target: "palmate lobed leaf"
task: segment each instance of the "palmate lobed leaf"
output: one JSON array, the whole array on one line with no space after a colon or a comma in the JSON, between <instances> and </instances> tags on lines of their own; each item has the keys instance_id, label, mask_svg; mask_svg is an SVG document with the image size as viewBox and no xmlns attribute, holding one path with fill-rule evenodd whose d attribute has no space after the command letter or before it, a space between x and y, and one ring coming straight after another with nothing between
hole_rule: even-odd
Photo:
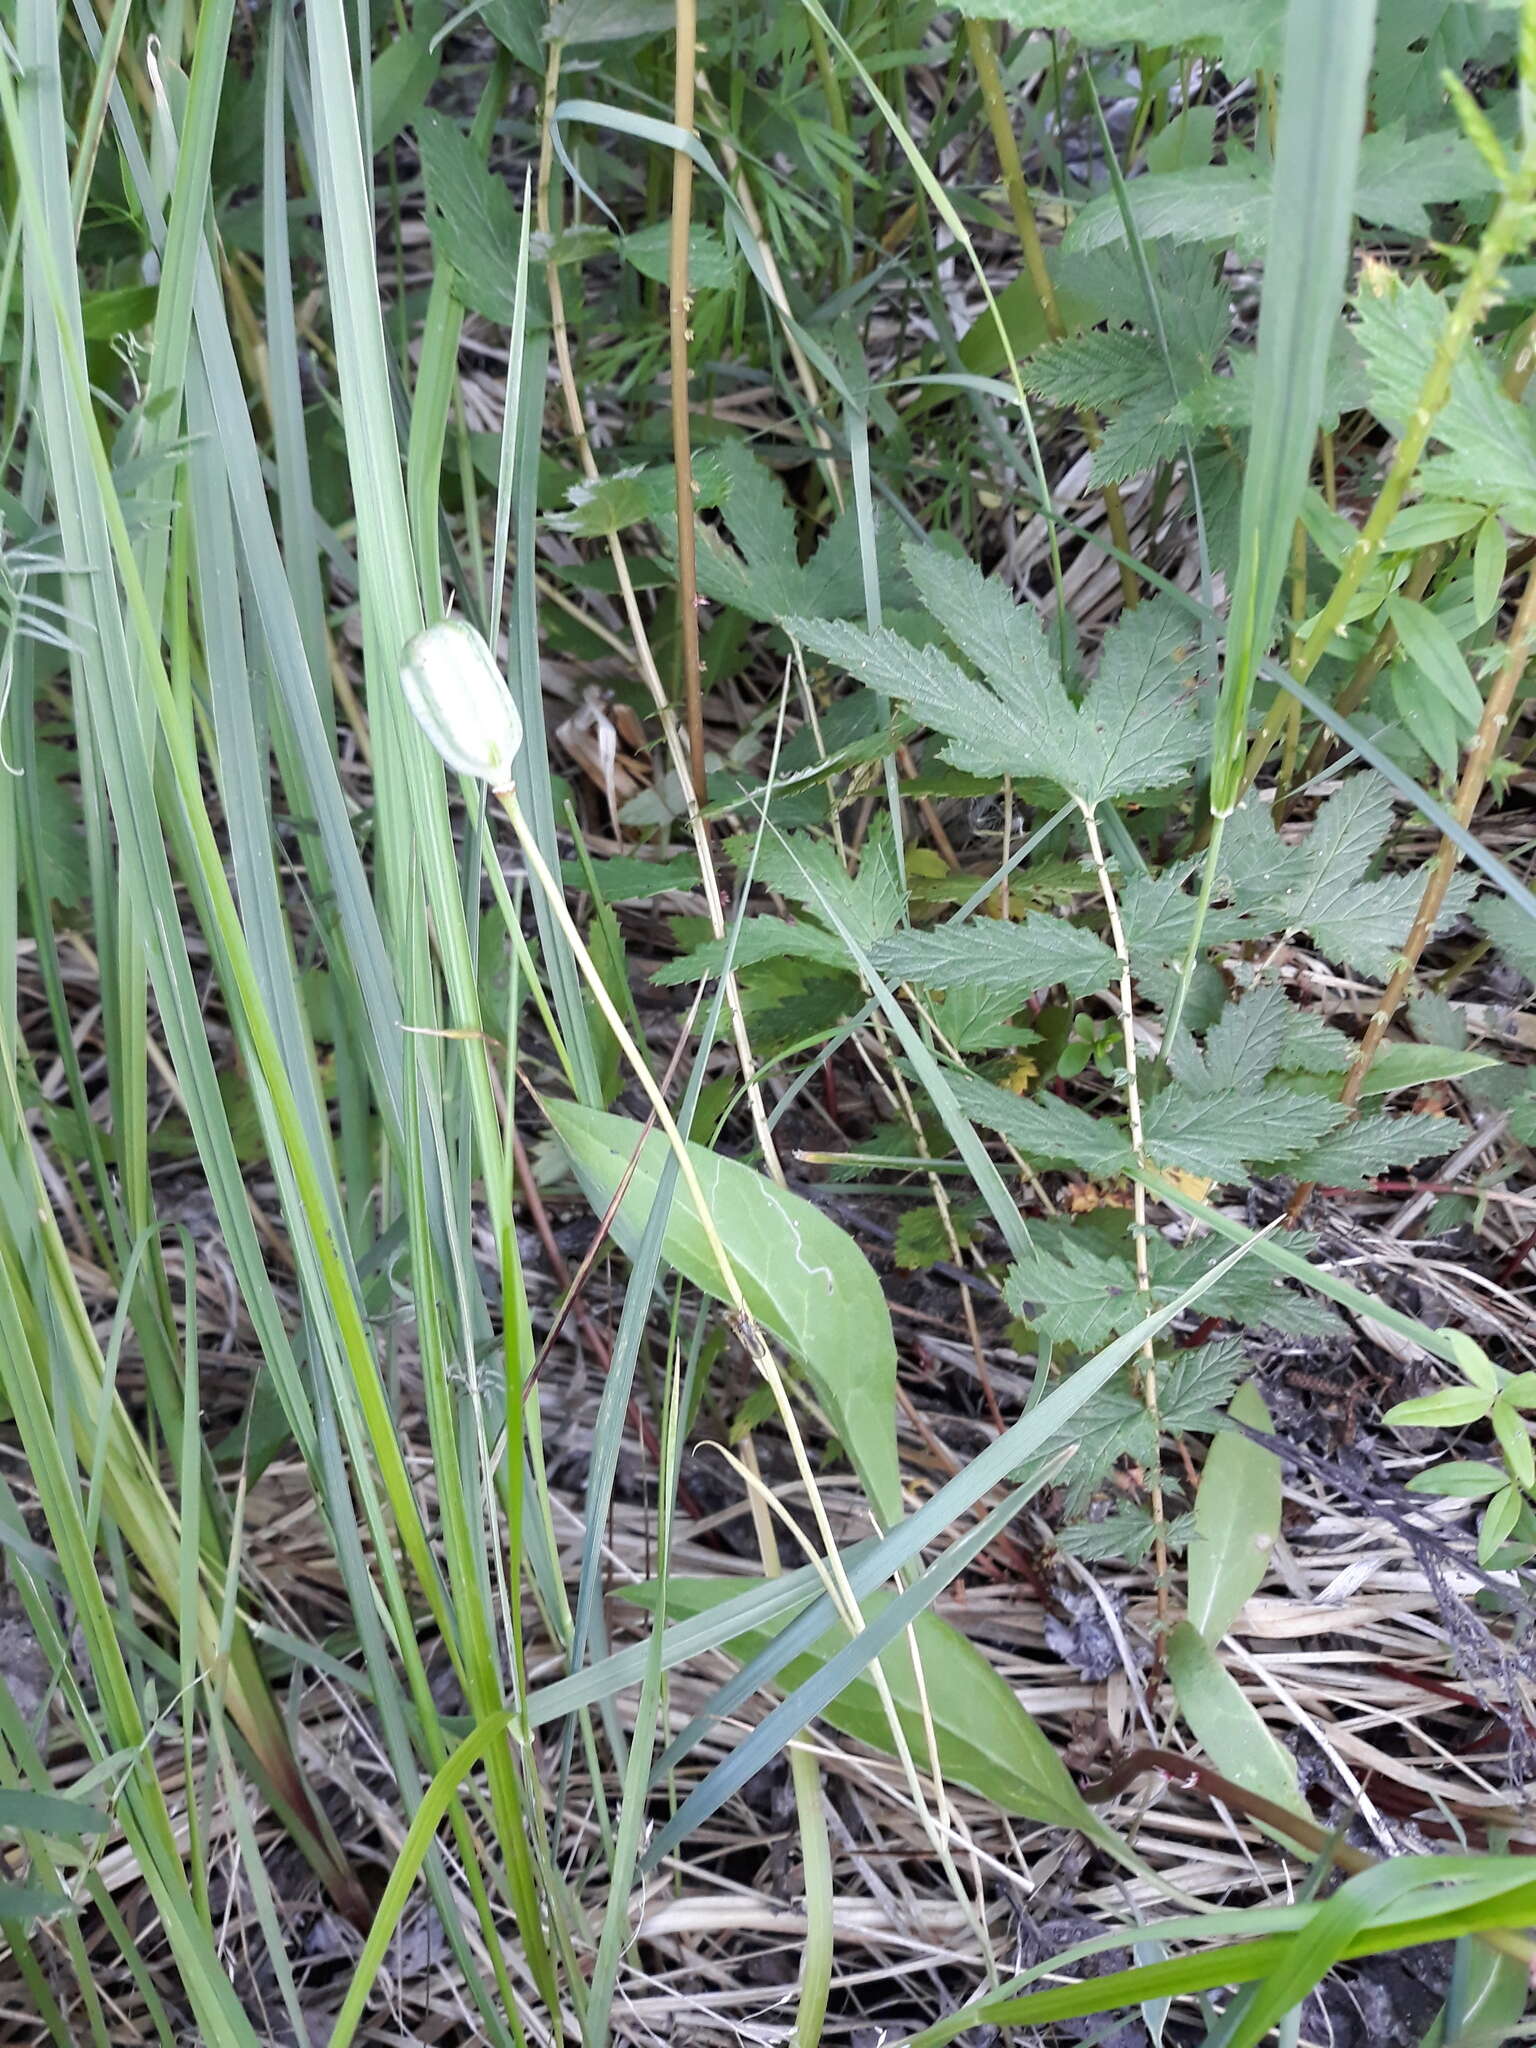
<instances>
[{"instance_id":1,"label":"palmate lobed leaf","mask_svg":"<svg viewBox=\"0 0 1536 2048\"><path fill-rule=\"evenodd\" d=\"M935 645L918 646L889 629L873 632L839 623L792 616L783 623L808 648L838 663L865 684L901 701L946 739L945 756L966 772L1048 778L1090 809L1109 798L1164 787L1186 775L1201 746L1200 725L1190 688L1195 651L1187 617L1173 603L1150 602L1127 614L1105 638L1097 676L1074 704L1057 675L1039 619L995 579L984 579L971 563L932 548L912 546L905 552L909 573L928 610L986 680L979 680Z\"/></svg>"},{"instance_id":2,"label":"palmate lobed leaf","mask_svg":"<svg viewBox=\"0 0 1536 2048\"><path fill-rule=\"evenodd\" d=\"M1463 350L1454 367L1449 398L1434 418L1431 439L1437 450L1421 468L1419 482L1425 497L1444 496L1496 508L1525 532L1536 531L1536 421L1529 410L1502 390L1499 372L1486 353L1475 346ZM1449 316L1448 302L1421 280L1404 281L1380 264L1370 266L1356 300L1356 331L1366 367L1371 409L1393 432L1400 432L1417 406Z\"/></svg>"},{"instance_id":3,"label":"palmate lobed leaf","mask_svg":"<svg viewBox=\"0 0 1536 2048\"><path fill-rule=\"evenodd\" d=\"M1146 1311L1148 1297L1140 1294L1130 1245L1122 1251L1091 1245L1081 1226L1035 1224L1030 1254L1010 1268L1004 1294L1011 1308L1047 1336L1076 1350L1094 1351L1132 1326ZM1248 1328L1318 1336L1336 1333L1340 1324L1331 1309L1289 1286L1279 1277L1252 1263L1227 1273L1201 1297L1200 1315L1231 1321ZM1174 1299L1221 1261L1221 1245L1208 1237L1175 1247L1154 1233L1147 1240L1150 1302L1156 1307ZM1191 1414L1179 1419L1175 1408L1163 1401L1164 1421L1174 1429L1207 1427Z\"/></svg>"},{"instance_id":4,"label":"palmate lobed leaf","mask_svg":"<svg viewBox=\"0 0 1536 2048\"><path fill-rule=\"evenodd\" d=\"M1354 775L1323 803L1306 838L1294 846L1281 841L1268 821L1264 805L1250 798L1230 818L1222 852L1229 901L1267 932L1310 932L1319 949L1328 957L1386 979L1406 938L1423 892L1423 873L1413 870L1369 879L1366 873L1384 843L1392 821L1392 792L1375 774ZM1458 874L1447 891L1437 930L1469 908L1475 883Z\"/></svg>"}]
</instances>

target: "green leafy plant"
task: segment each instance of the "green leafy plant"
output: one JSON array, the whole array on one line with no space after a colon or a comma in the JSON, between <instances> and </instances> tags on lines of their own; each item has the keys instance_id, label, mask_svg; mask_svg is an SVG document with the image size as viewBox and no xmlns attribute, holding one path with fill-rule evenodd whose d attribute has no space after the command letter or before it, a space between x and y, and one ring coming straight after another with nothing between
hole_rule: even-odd
<instances>
[{"instance_id":1,"label":"green leafy plant","mask_svg":"<svg viewBox=\"0 0 1536 2048\"><path fill-rule=\"evenodd\" d=\"M1536 1415L1536 1373L1511 1373L1493 1363L1471 1339L1459 1335L1454 1347L1464 1384L1395 1404L1382 1419L1390 1426L1400 1428L1436 1428L1459 1431L1483 1422L1489 1425L1499 1457L1497 1465L1485 1459L1454 1459L1436 1463L1408 1481L1409 1492L1484 1503L1479 1515L1478 1558L1483 1565L1518 1566L1536 1555L1536 1464L1527 1417Z\"/></svg>"}]
</instances>

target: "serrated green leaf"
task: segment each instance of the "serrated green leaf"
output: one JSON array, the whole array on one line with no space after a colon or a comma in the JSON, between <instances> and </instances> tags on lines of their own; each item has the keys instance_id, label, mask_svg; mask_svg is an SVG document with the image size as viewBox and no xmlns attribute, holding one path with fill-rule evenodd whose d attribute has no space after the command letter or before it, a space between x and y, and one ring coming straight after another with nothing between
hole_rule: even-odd
<instances>
[{"instance_id":1,"label":"serrated green leaf","mask_svg":"<svg viewBox=\"0 0 1536 2048\"><path fill-rule=\"evenodd\" d=\"M898 1268L909 1271L925 1268L950 1259L953 1254L943 1215L937 1207L924 1205L905 1210L898 1223L893 1249L894 1261ZM950 1225L961 1248L969 1244L979 1212L979 1204L969 1203L951 1207Z\"/></svg>"},{"instance_id":2,"label":"serrated green leaf","mask_svg":"<svg viewBox=\"0 0 1536 2048\"><path fill-rule=\"evenodd\" d=\"M877 1276L850 1237L808 1202L737 1163L692 1143L687 1147L713 1222L754 1316L798 1357L861 1479L872 1506L887 1526L902 1513L894 1424L896 1357L889 1314ZM545 1110L597 1215L606 1214L635 1158L634 1171L612 1222L615 1239L631 1255L642 1237L670 1151L663 1133L577 1104L549 1102ZM727 1299L724 1280L684 1184L678 1182L662 1247L668 1262L707 1294Z\"/></svg>"},{"instance_id":3,"label":"serrated green leaf","mask_svg":"<svg viewBox=\"0 0 1536 2048\"><path fill-rule=\"evenodd\" d=\"M972 1121L1001 1134L1034 1164L1066 1167L1096 1177L1110 1177L1126 1171L1134 1162L1134 1154L1122 1130L1111 1119L1094 1117L1050 1093L1023 1098L970 1074L952 1073L946 1077L960 1107Z\"/></svg>"},{"instance_id":4,"label":"serrated green leaf","mask_svg":"<svg viewBox=\"0 0 1536 2048\"><path fill-rule=\"evenodd\" d=\"M783 958L803 959L831 969L846 970L850 966L847 951L833 935L806 919L792 920L769 916L753 916L743 919L734 937L709 938L678 958L664 963L650 978L657 987L689 986L722 973L728 956L739 971L765 961Z\"/></svg>"},{"instance_id":5,"label":"serrated green leaf","mask_svg":"<svg viewBox=\"0 0 1536 2048\"><path fill-rule=\"evenodd\" d=\"M1478 898L1475 909L1476 920L1504 957L1527 981L1536 982L1536 919L1532 919L1521 906L1502 894L1490 892Z\"/></svg>"},{"instance_id":6,"label":"serrated green leaf","mask_svg":"<svg viewBox=\"0 0 1536 2048\"><path fill-rule=\"evenodd\" d=\"M36 742L35 767L30 794L37 811L35 827L41 884L49 899L67 910L79 910L88 900L90 881L88 856L81 818L80 799L76 784L80 763L75 751L50 741Z\"/></svg>"},{"instance_id":7,"label":"serrated green leaf","mask_svg":"<svg viewBox=\"0 0 1536 2048\"><path fill-rule=\"evenodd\" d=\"M1242 76L1255 67L1271 70L1278 61L1285 0L962 0L961 12L980 18L1006 21L1020 28L1064 28L1085 48L1134 43L1157 48L1190 44L1207 46L1219 52L1230 75Z\"/></svg>"},{"instance_id":8,"label":"serrated green leaf","mask_svg":"<svg viewBox=\"0 0 1536 2048\"><path fill-rule=\"evenodd\" d=\"M1169 237L1183 243L1223 243L1251 256L1261 250L1268 226L1270 191L1268 180L1257 169L1231 165L1148 175L1134 180L1129 187L1131 209L1139 237L1148 243ZM1084 253L1123 245L1127 238L1126 223L1116 195L1108 191L1090 202L1075 218L1062 241L1067 253Z\"/></svg>"},{"instance_id":9,"label":"serrated green leaf","mask_svg":"<svg viewBox=\"0 0 1536 2048\"><path fill-rule=\"evenodd\" d=\"M1267 1574L1280 1527L1283 1476L1276 1456L1230 1428L1217 1434L1206 1460L1195 1502L1196 1535L1188 1555L1188 1609L1190 1621L1207 1644L1214 1645L1237 1624L1243 1606ZM1274 1426L1264 1401L1250 1385L1235 1392L1228 1409L1232 1420L1269 1434Z\"/></svg>"},{"instance_id":10,"label":"serrated green leaf","mask_svg":"<svg viewBox=\"0 0 1536 2048\"><path fill-rule=\"evenodd\" d=\"M1003 1289L1010 1307L1054 1341L1082 1351L1094 1351L1132 1327L1147 1310L1176 1299L1221 1261L1221 1247L1208 1238L1177 1247L1154 1235L1147 1240L1149 1293L1140 1294L1131 1249L1110 1252L1088 1243L1082 1227L1035 1225L1029 1254L1011 1268ZM1255 1329L1270 1328L1296 1334L1325 1335L1338 1330L1337 1318L1324 1306L1288 1287L1260 1267L1237 1268L1214 1283L1201 1298L1201 1314ZM1212 1428L1221 1420L1209 1411L1212 1400L1224 1402L1242 1368L1241 1352L1219 1344L1185 1354L1173 1365L1161 1405L1165 1425L1179 1430Z\"/></svg>"},{"instance_id":11,"label":"serrated green leaf","mask_svg":"<svg viewBox=\"0 0 1536 2048\"><path fill-rule=\"evenodd\" d=\"M689 892L699 885L700 873L696 857L690 853L659 859L651 859L633 855L591 859L586 865L578 862L561 862L562 879L573 889L583 889L593 880L606 903L616 904L647 900L665 892Z\"/></svg>"},{"instance_id":12,"label":"serrated green leaf","mask_svg":"<svg viewBox=\"0 0 1536 2048\"><path fill-rule=\"evenodd\" d=\"M1135 179L1128 188L1137 231L1143 240L1230 244L1246 257L1260 255L1268 239L1273 190L1267 168L1230 150L1227 165L1155 174ZM1362 138L1353 201L1355 214L1372 225L1419 236L1430 231L1429 205L1476 196L1490 189L1491 178L1473 146L1450 129L1409 139L1398 125ZM1128 231L1116 194L1099 195L1075 218L1062 243L1067 252L1083 253L1124 243Z\"/></svg>"},{"instance_id":13,"label":"serrated green leaf","mask_svg":"<svg viewBox=\"0 0 1536 2048\"><path fill-rule=\"evenodd\" d=\"M905 1735L923 1769L928 1767L928 1744L923 1715L924 1699L934 1728L939 1765L946 1779L971 1788L1002 1811L1065 1827L1097 1826L1050 1741L1024 1710L1015 1693L968 1639L928 1610L912 1624L922 1668L922 1690L905 1640L886 1650L879 1659ZM822 1709L822 1718L838 1730L888 1755L893 1749L890 1727L873 1680L860 1675ZM685 1619L740 1594L743 1580L671 1579L666 1584L668 1616ZM784 1666L776 1682L790 1692L822 1668L848 1639L836 1629ZM771 1639L772 1631L754 1631L723 1646L738 1661L746 1663ZM867 1622L877 1617L894 1596L882 1588L860 1602ZM653 1584L624 1588L623 1597L651 1609L657 1602Z\"/></svg>"},{"instance_id":14,"label":"serrated green leaf","mask_svg":"<svg viewBox=\"0 0 1536 2048\"><path fill-rule=\"evenodd\" d=\"M1044 777L1062 786L1089 808L1110 797L1163 787L1186 773L1199 748L1199 722L1187 687L1194 653L1187 619L1172 604L1148 603L1127 614L1105 639L1097 678L1074 707L1048 666L1038 622L995 581L989 591L974 570L934 550L912 550L907 557L911 578L963 650L984 669L984 684L936 647L915 645L889 628L873 632L840 623L790 617L784 624L806 645L870 686L903 702L947 740L946 757L967 772Z\"/></svg>"},{"instance_id":15,"label":"serrated green leaf","mask_svg":"<svg viewBox=\"0 0 1536 2048\"><path fill-rule=\"evenodd\" d=\"M1174 1166L1220 1183L1243 1179L1250 1163L1284 1161L1312 1146L1342 1120L1344 1111L1324 1096L1304 1094L1282 1087L1195 1092L1177 1084L1152 1099L1142 1118L1148 1157L1162 1167Z\"/></svg>"},{"instance_id":16,"label":"serrated green leaf","mask_svg":"<svg viewBox=\"0 0 1536 2048\"><path fill-rule=\"evenodd\" d=\"M599 478L581 478L567 491L567 509L547 514L547 523L555 530L584 538L605 537L635 525L655 521L669 512L675 502L675 471L669 466L624 465Z\"/></svg>"},{"instance_id":17,"label":"serrated green leaf","mask_svg":"<svg viewBox=\"0 0 1536 2048\"><path fill-rule=\"evenodd\" d=\"M484 163L467 135L449 118L429 109L418 116L416 127L422 166L431 205L435 246L454 273L457 295L477 312L510 326L518 314L516 288L521 212L506 185Z\"/></svg>"},{"instance_id":18,"label":"serrated green leaf","mask_svg":"<svg viewBox=\"0 0 1536 2048\"><path fill-rule=\"evenodd\" d=\"M1433 418L1432 437L1439 449L1420 470L1420 485L1425 494L1454 497L1501 509L1524 532L1536 531L1536 418L1502 390L1498 371L1481 349L1464 349L1455 364L1448 401ZM1378 265L1357 298L1357 331L1368 372L1371 408L1393 432L1400 432L1417 406L1449 313L1449 303L1421 280L1405 282Z\"/></svg>"},{"instance_id":19,"label":"serrated green leaf","mask_svg":"<svg viewBox=\"0 0 1536 2048\"><path fill-rule=\"evenodd\" d=\"M1037 350L1020 368L1027 390L1053 405L1104 411L1154 390L1167 404L1169 379L1161 353L1152 336L1123 328L1093 330L1059 340Z\"/></svg>"},{"instance_id":20,"label":"serrated green leaf","mask_svg":"<svg viewBox=\"0 0 1536 2048\"><path fill-rule=\"evenodd\" d=\"M1323 954L1387 979L1407 936L1424 889L1420 872L1392 874L1371 881L1365 875L1391 827L1392 801L1388 786L1372 774L1354 774L1321 806L1308 836L1298 845L1285 845L1275 834L1262 805L1249 798L1229 820L1222 854L1233 901L1266 930L1309 931ZM1473 885L1469 877L1456 876L1449 887L1437 930L1468 908Z\"/></svg>"},{"instance_id":21,"label":"serrated green leaf","mask_svg":"<svg viewBox=\"0 0 1536 2048\"><path fill-rule=\"evenodd\" d=\"M1117 1333L1132 1326L1149 1311L1150 1301L1138 1292L1135 1270L1129 1259L1105 1258L1068 1232L1049 1251L1038 1243L1012 1267L1004 1287L1008 1306L1048 1338L1086 1352L1099 1350Z\"/></svg>"},{"instance_id":22,"label":"serrated green leaf","mask_svg":"<svg viewBox=\"0 0 1536 2048\"><path fill-rule=\"evenodd\" d=\"M690 290L727 289L734 281L736 267L720 233L698 222L689 227L688 256L688 277ZM664 220L620 238L619 247L626 261L648 278L667 284L670 273L671 224Z\"/></svg>"},{"instance_id":23,"label":"serrated green leaf","mask_svg":"<svg viewBox=\"0 0 1536 2048\"><path fill-rule=\"evenodd\" d=\"M1194 862L1172 863L1158 874L1137 872L1126 877L1120 890L1120 906L1123 930L1134 971L1139 975L1150 965L1182 959L1195 930L1197 898L1188 888L1197 868ZM1213 945L1237 941L1254 934L1255 927L1242 911L1216 903L1209 911L1203 927L1204 940Z\"/></svg>"},{"instance_id":24,"label":"serrated green leaf","mask_svg":"<svg viewBox=\"0 0 1536 2048\"><path fill-rule=\"evenodd\" d=\"M1237 1340L1223 1340L1182 1351L1159 1369L1158 1392L1159 1418L1164 1429L1175 1435L1219 1430L1236 1385L1249 1368L1243 1347Z\"/></svg>"},{"instance_id":25,"label":"serrated green leaf","mask_svg":"<svg viewBox=\"0 0 1536 2048\"><path fill-rule=\"evenodd\" d=\"M1134 400L1106 423L1090 463L1090 480L1096 487L1123 483L1184 454L1189 438L1189 428L1180 408L1171 408L1167 396L1147 396Z\"/></svg>"},{"instance_id":26,"label":"serrated green leaf","mask_svg":"<svg viewBox=\"0 0 1536 2048\"><path fill-rule=\"evenodd\" d=\"M778 480L742 443L727 443L701 452L695 463L695 479L707 495L700 502L717 504L731 544L711 526L700 522L696 531L698 584L702 594L758 620L776 623L795 613L823 619L863 614L864 596L858 524L852 509L833 523L808 563L800 563L795 514ZM882 528L876 527L876 546L888 599L899 586L900 563L886 560Z\"/></svg>"},{"instance_id":27,"label":"serrated green leaf","mask_svg":"<svg viewBox=\"0 0 1536 2048\"><path fill-rule=\"evenodd\" d=\"M1207 1034L1203 1051L1184 1040L1170 1059L1181 1085L1197 1095L1244 1089L1258 1091L1278 1065L1290 1035L1292 1007L1282 987L1272 984L1252 989L1227 1007Z\"/></svg>"},{"instance_id":28,"label":"serrated green leaf","mask_svg":"<svg viewBox=\"0 0 1536 2048\"><path fill-rule=\"evenodd\" d=\"M1413 1165L1448 1152L1456 1141L1460 1127L1452 1119L1422 1115L1375 1115L1361 1116L1329 1135L1319 1144L1286 1161L1284 1170L1298 1180L1326 1187L1351 1186L1395 1167Z\"/></svg>"},{"instance_id":29,"label":"serrated green leaf","mask_svg":"<svg viewBox=\"0 0 1536 2048\"><path fill-rule=\"evenodd\" d=\"M1081 997L1109 986L1119 971L1114 952L1088 928L1047 914L1029 913L1021 920L1006 922L978 917L925 932L903 931L875 945L874 964L890 979L942 990L971 987L1020 998L1061 984L1070 996Z\"/></svg>"}]
</instances>

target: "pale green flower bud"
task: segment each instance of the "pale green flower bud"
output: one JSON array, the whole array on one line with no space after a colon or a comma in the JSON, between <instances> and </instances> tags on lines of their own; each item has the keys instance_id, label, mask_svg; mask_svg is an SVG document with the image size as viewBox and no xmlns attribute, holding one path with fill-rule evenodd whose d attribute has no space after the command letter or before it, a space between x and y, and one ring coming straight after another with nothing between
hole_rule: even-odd
<instances>
[{"instance_id":1,"label":"pale green flower bud","mask_svg":"<svg viewBox=\"0 0 1536 2048\"><path fill-rule=\"evenodd\" d=\"M451 767L482 780L498 791L512 786L512 766L523 739L520 717L506 682L482 636L462 619L450 619L434 624L409 642L402 657L400 680L410 709L434 747Z\"/></svg>"}]
</instances>

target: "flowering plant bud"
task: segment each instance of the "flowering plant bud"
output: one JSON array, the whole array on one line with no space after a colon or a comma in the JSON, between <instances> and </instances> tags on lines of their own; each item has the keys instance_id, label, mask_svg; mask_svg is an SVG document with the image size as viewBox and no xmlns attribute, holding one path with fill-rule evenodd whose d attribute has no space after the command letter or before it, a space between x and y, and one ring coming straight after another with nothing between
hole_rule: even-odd
<instances>
[{"instance_id":1,"label":"flowering plant bud","mask_svg":"<svg viewBox=\"0 0 1536 2048\"><path fill-rule=\"evenodd\" d=\"M433 625L410 641L402 657L400 679L410 709L433 745L449 765L500 790L511 787L512 766L522 741L522 723L507 684L482 636L462 619L449 619Z\"/></svg>"}]
</instances>

